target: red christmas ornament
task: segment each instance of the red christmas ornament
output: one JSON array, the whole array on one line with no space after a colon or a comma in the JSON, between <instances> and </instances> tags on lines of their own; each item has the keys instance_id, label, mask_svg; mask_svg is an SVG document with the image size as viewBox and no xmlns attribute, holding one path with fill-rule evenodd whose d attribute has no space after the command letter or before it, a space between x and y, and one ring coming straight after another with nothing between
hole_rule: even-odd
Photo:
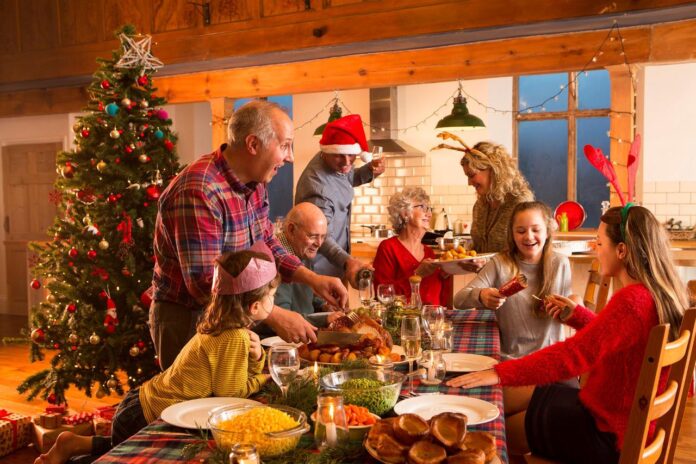
<instances>
[{"instance_id":1,"label":"red christmas ornament","mask_svg":"<svg viewBox=\"0 0 696 464\"><path fill-rule=\"evenodd\" d=\"M133 148L131 146L127 146L125 147L125 151L127 154L131 154L133 152Z\"/></svg>"},{"instance_id":2,"label":"red christmas ornament","mask_svg":"<svg viewBox=\"0 0 696 464\"><path fill-rule=\"evenodd\" d=\"M100 111L104 111L104 106L102 102L99 102L98 105L98 110ZM97 121L101 123L101 121L99 120Z\"/></svg>"},{"instance_id":3,"label":"red christmas ornament","mask_svg":"<svg viewBox=\"0 0 696 464\"><path fill-rule=\"evenodd\" d=\"M70 261L68 263L69 267L74 267L74 262Z\"/></svg>"},{"instance_id":4,"label":"red christmas ornament","mask_svg":"<svg viewBox=\"0 0 696 464\"><path fill-rule=\"evenodd\" d=\"M146 345L145 344L142 340L138 341L137 344L138 348L142 349L145 348Z\"/></svg>"},{"instance_id":5,"label":"red christmas ornament","mask_svg":"<svg viewBox=\"0 0 696 464\"><path fill-rule=\"evenodd\" d=\"M73 345L70 347L71 351L76 351L78 347L75 345Z\"/></svg>"},{"instance_id":6,"label":"red christmas ornament","mask_svg":"<svg viewBox=\"0 0 696 464\"><path fill-rule=\"evenodd\" d=\"M107 80L105 79L101 81L100 86L103 89L109 89L110 87L110 82Z\"/></svg>"},{"instance_id":7,"label":"red christmas ornament","mask_svg":"<svg viewBox=\"0 0 696 464\"><path fill-rule=\"evenodd\" d=\"M36 328L32 330L31 334L31 338L34 343L39 344L43 343L45 339L45 332L40 328Z\"/></svg>"},{"instance_id":8,"label":"red christmas ornament","mask_svg":"<svg viewBox=\"0 0 696 464\"><path fill-rule=\"evenodd\" d=\"M116 158L115 161L116 164L120 164L121 161L120 158Z\"/></svg>"},{"instance_id":9,"label":"red christmas ornament","mask_svg":"<svg viewBox=\"0 0 696 464\"><path fill-rule=\"evenodd\" d=\"M59 343L54 343L53 348L57 350L57 349L61 348L60 347Z\"/></svg>"},{"instance_id":10,"label":"red christmas ornament","mask_svg":"<svg viewBox=\"0 0 696 464\"><path fill-rule=\"evenodd\" d=\"M69 250L68 254L71 258L75 258L77 257L79 253L77 249L74 247L73 247Z\"/></svg>"},{"instance_id":11,"label":"red christmas ornament","mask_svg":"<svg viewBox=\"0 0 696 464\"><path fill-rule=\"evenodd\" d=\"M33 289L38 290L41 286L41 282L37 279L33 279L30 284Z\"/></svg>"},{"instance_id":12,"label":"red christmas ornament","mask_svg":"<svg viewBox=\"0 0 696 464\"><path fill-rule=\"evenodd\" d=\"M97 252L94 250L89 250L87 253L87 257L92 260L96 259L97 257Z\"/></svg>"},{"instance_id":13,"label":"red christmas ornament","mask_svg":"<svg viewBox=\"0 0 696 464\"><path fill-rule=\"evenodd\" d=\"M75 169L73 165L69 162L67 162L63 168L62 170L62 174L64 178L68 178L68 179L73 177L75 173Z\"/></svg>"},{"instance_id":14,"label":"red christmas ornament","mask_svg":"<svg viewBox=\"0 0 696 464\"><path fill-rule=\"evenodd\" d=\"M125 267L124 267L121 272L122 272L122 275L126 277L130 277L131 275L131 273L129 269Z\"/></svg>"},{"instance_id":15,"label":"red christmas ornament","mask_svg":"<svg viewBox=\"0 0 696 464\"><path fill-rule=\"evenodd\" d=\"M99 294L99 298L103 300L106 300L108 297L108 293L107 295L106 291L102 290Z\"/></svg>"},{"instance_id":16,"label":"red christmas ornament","mask_svg":"<svg viewBox=\"0 0 696 464\"><path fill-rule=\"evenodd\" d=\"M85 129L87 128L83 129L82 128L81 134L83 138L85 138L89 137L90 133L89 129Z\"/></svg>"},{"instance_id":17,"label":"red christmas ornament","mask_svg":"<svg viewBox=\"0 0 696 464\"><path fill-rule=\"evenodd\" d=\"M107 297L106 307L107 305L107 310L106 315L104 321L104 326L109 334L115 332L115 327L119 324L115 301L112 299Z\"/></svg>"},{"instance_id":18,"label":"red christmas ornament","mask_svg":"<svg viewBox=\"0 0 696 464\"><path fill-rule=\"evenodd\" d=\"M117 196L113 194L109 194L107 198L107 201L112 204L116 202L118 198L117 197Z\"/></svg>"},{"instance_id":19,"label":"red christmas ornament","mask_svg":"<svg viewBox=\"0 0 696 464\"><path fill-rule=\"evenodd\" d=\"M168 139L164 141L164 145L165 147L168 151L172 151L174 148L174 144Z\"/></svg>"},{"instance_id":20,"label":"red christmas ornament","mask_svg":"<svg viewBox=\"0 0 696 464\"><path fill-rule=\"evenodd\" d=\"M147 202L143 202L143 206L146 207L150 206L149 205L149 203Z\"/></svg>"},{"instance_id":21,"label":"red christmas ornament","mask_svg":"<svg viewBox=\"0 0 696 464\"><path fill-rule=\"evenodd\" d=\"M157 200L160 197L161 193L161 189L158 185L154 184L152 184L146 188L146 193L149 199L153 200Z\"/></svg>"},{"instance_id":22,"label":"red christmas ornament","mask_svg":"<svg viewBox=\"0 0 696 464\"><path fill-rule=\"evenodd\" d=\"M66 306L67 311L71 313L74 313L76 310L77 309L75 304L73 303L71 303Z\"/></svg>"},{"instance_id":23,"label":"red christmas ornament","mask_svg":"<svg viewBox=\"0 0 696 464\"><path fill-rule=\"evenodd\" d=\"M143 75L143 76L138 77L137 81L139 85L144 86L145 86L148 84L148 80L147 76Z\"/></svg>"},{"instance_id":24,"label":"red christmas ornament","mask_svg":"<svg viewBox=\"0 0 696 464\"><path fill-rule=\"evenodd\" d=\"M51 404L55 404L57 400L56 395L53 393L52 393L47 396L47 402Z\"/></svg>"}]
</instances>

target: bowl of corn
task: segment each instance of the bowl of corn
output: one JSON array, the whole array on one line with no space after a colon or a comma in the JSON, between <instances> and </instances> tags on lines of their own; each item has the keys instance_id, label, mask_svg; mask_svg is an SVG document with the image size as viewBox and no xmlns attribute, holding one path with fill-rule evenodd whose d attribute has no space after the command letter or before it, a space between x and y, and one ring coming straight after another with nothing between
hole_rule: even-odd
<instances>
[{"instance_id":1,"label":"bowl of corn","mask_svg":"<svg viewBox=\"0 0 696 464\"><path fill-rule=\"evenodd\" d=\"M300 440L301 435L309 431L306 414L298 409L281 405L235 405L220 407L212 410L209 415L208 424L218 447L228 451L237 443L250 443L254 444L261 458L279 456L295 448Z\"/></svg>"}]
</instances>

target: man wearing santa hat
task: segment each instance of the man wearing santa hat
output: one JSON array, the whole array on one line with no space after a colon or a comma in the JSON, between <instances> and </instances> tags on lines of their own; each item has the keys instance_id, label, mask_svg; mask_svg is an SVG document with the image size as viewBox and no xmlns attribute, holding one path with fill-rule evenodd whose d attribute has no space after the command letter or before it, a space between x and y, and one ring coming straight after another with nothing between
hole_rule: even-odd
<instances>
[{"instance_id":1,"label":"man wearing santa hat","mask_svg":"<svg viewBox=\"0 0 696 464\"><path fill-rule=\"evenodd\" d=\"M354 195L353 188L369 182L384 172L385 164L383 159L373 160L369 151L365 134L360 116L353 114L334 120L326 125L320 141L320 151L308 164L301 176L296 187L295 204L306 202L313 203L322 210L328 222L328 234L320 249L314 265L314 271L320 274L348 278L355 287L355 275L364 265L361 261L350 256L350 233L351 205ZM366 163L358 168L353 168L357 155Z\"/></svg>"}]
</instances>

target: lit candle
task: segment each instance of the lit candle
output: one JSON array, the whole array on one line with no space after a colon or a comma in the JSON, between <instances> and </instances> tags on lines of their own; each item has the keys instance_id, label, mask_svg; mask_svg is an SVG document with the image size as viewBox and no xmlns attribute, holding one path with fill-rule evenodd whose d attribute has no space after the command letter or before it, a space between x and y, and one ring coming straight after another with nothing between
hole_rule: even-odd
<instances>
[{"instance_id":1,"label":"lit candle","mask_svg":"<svg viewBox=\"0 0 696 464\"><path fill-rule=\"evenodd\" d=\"M328 411L328 419L325 424L326 432L326 440L328 446L336 446L337 442L337 436L336 425L334 421L334 405L330 403Z\"/></svg>"},{"instance_id":2,"label":"lit candle","mask_svg":"<svg viewBox=\"0 0 696 464\"><path fill-rule=\"evenodd\" d=\"M315 363L312 369L312 375L315 383L319 382L318 381L318 372L319 370L317 361L315 361Z\"/></svg>"}]
</instances>

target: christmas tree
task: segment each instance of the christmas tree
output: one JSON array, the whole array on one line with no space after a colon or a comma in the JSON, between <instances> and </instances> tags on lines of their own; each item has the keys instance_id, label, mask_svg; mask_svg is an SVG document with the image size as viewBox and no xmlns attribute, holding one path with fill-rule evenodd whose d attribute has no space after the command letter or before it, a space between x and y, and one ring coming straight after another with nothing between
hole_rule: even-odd
<instances>
[{"instance_id":1,"label":"christmas tree","mask_svg":"<svg viewBox=\"0 0 696 464\"><path fill-rule=\"evenodd\" d=\"M55 200L58 207L57 217L49 230L49 243L29 245L38 256L32 288L38 289L44 286L48 291L47 299L32 309L31 361L43 359L46 349L54 352L50 368L28 377L18 388L21 393L29 391L29 399L39 396L53 403L64 403L64 391L72 384L90 396L95 388L97 397L125 391L117 373L124 370L131 388L152 377L159 369L147 324L149 303L147 290L151 284L154 258L152 244L159 195L179 169L175 151L176 136L170 131L171 121L162 107L166 100L155 95L151 77L162 64L150 54L151 37L136 35L133 26L126 26L117 32L122 48L114 52L111 60L98 59L99 67L88 89L90 98L84 116L79 117L74 126L76 150L58 153Z\"/></svg>"}]
</instances>

